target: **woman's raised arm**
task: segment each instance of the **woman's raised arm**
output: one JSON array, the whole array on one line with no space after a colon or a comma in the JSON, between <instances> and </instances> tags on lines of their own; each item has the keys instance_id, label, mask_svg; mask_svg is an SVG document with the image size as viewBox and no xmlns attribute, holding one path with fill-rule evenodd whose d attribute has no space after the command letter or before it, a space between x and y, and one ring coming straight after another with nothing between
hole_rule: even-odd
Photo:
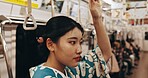
<instances>
[{"instance_id":1,"label":"woman's raised arm","mask_svg":"<svg viewBox=\"0 0 148 78\"><path fill-rule=\"evenodd\" d=\"M90 10L92 17L94 26L96 31L97 37L97 41L98 45L100 48L103 54L105 60L108 61L111 56L111 46L109 40L109 39L106 32L105 27L102 22L102 18L100 6L100 1L98 0L89 0L89 4Z\"/></svg>"}]
</instances>

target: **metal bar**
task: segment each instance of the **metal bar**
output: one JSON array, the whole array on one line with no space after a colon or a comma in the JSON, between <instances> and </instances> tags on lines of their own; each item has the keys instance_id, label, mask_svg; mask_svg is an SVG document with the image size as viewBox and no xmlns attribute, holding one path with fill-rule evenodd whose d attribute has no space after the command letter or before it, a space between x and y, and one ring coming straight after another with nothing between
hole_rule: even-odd
<instances>
[{"instance_id":1,"label":"metal bar","mask_svg":"<svg viewBox=\"0 0 148 78\"><path fill-rule=\"evenodd\" d=\"M6 24L8 23L9 24L14 24L12 23L17 24L23 24L25 22L23 21L16 21L10 20L12 21L8 20L6 20L2 22L1 21L2 27ZM38 25L46 25L46 23L35 23ZM27 22L27 24L33 24L33 22Z\"/></svg>"},{"instance_id":2,"label":"metal bar","mask_svg":"<svg viewBox=\"0 0 148 78\"><path fill-rule=\"evenodd\" d=\"M13 78L12 69L10 65L10 61L9 61L7 56L6 53L8 50L6 46L6 43L1 33L0 34L0 39L2 43L4 53L3 51L3 53L6 63L8 74L9 78Z\"/></svg>"}]
</instances>

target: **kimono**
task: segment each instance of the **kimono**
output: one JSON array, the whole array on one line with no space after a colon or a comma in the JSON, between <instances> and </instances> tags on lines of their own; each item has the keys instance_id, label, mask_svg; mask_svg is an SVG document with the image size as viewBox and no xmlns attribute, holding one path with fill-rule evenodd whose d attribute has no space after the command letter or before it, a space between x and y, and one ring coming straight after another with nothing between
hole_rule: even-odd
<instances>
[{"instance_id":1,"label":"kimono","mask_svg":"<svg viewBox=\"0 0 148 78\"><path fill-rule=\"evenodd\" d=\"M30 74L31 78L110 78L109 73L108 75L109 71L109 68L107 67L111 65L110 62L112 61L108 61L106 65L106 62L102 54L100 51L99 47L96 47L95 49L90 52L87 53L89 54L84 55L84 58L83 56L82 61L80 61L77 67L65 67L65 74L61 72L60 71L55 69L51 67L43 66L44 63L34 67L30 68Z\"/></svg>"}]
</instances>

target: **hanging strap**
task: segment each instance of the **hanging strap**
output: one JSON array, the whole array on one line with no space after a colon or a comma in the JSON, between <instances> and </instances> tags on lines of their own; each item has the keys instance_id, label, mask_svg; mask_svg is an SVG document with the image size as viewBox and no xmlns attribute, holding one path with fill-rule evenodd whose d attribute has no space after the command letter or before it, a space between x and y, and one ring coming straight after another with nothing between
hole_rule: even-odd
<instances>
[{"instance_id":1,"label":"hanging strap","mask_svg":"<svg viewBox=\"0 0 148 78\"><path fill-rule=\"evenodd\" d=\"M54 14L54 0L51 0L51 15L53 18Z\"/></svg>"},{"instance_id":2,"label":"hanging strap","mask_svg":"<svg viewBox=\"0 0 148 78\"><path fill-rule=\"evenodd\" d=\"M26 30L35 30L37 27L36 21L32 15L31 12L32 14L32 9L31 0L28 0L28 12L27 16L26 16L23 24L23 28ZM27 23L29 18L32 19L34 26L32 27L27 27Z\"/></svg>"},{"instance_id":3,"label":"hanging strap","mask_svg":"<svg viewBox=\"0 0 148 78\"><path fill-rule=\"evenodd\" d=\"M31 14L32 13L32 9L31 0L28 0L28 14Z\"/></svg>"}]
</instances>

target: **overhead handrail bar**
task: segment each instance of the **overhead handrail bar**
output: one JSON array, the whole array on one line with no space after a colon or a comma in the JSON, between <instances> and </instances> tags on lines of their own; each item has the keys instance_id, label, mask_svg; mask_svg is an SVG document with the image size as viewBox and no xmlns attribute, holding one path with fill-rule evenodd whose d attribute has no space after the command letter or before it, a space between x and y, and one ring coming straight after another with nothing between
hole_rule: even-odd
<instances>
[{"instance_id":1,"label":"overhead handrail bar","mask_svg":"<svg viewBox=\"0 0 148 78\"><path fill-rule=\"evenodd\" d=\"M23 24L25 22L23 21L18 21L10 20L12 21L8 20L4 20L6 21L2 21L1 23L3 26L7 23L12 24L12 23L19 24ZM38 25L46 25L46 23L35 23ZM33 22L27 22L27 24L33 24Z\"/></svg>"},{"instance_id":2,"label":"overhead handrail bar","mask_svg":"<svg viewBox=\"0 0 148 78\"><path fill-rule=\"evenodd\" d=\"M24 18L20 18L16 17L17 18L13 17L8 17L10 16L7 17L3 15L0 15L0 21L2 22L0 22L3 26L7 23L8 23L12 24L10 23L23 24L24 22ZM37 22L36 20L37 25L45 25L46 23L47 22L38 20ZM30 20L28 20L27 24L32 24L34 23Z\"/></svg>"},{"instance_id":3,"label":"overhead handrail bar","mask_svg":"<svg viewBox=\"0 0 148 78\"><path fill-rule=\"evenodd\" d=\"M32 5L31 0L28 0L28 12L27 16L26 16L23 24L23 28L26 30L35 30L37 27L36 21L32 15L31 13L32 11L32 7L31 3ZM32 27L27 27L27 23L29 18L31 18L33 22L34 26Z\"/></svg>"}]
</instances>

